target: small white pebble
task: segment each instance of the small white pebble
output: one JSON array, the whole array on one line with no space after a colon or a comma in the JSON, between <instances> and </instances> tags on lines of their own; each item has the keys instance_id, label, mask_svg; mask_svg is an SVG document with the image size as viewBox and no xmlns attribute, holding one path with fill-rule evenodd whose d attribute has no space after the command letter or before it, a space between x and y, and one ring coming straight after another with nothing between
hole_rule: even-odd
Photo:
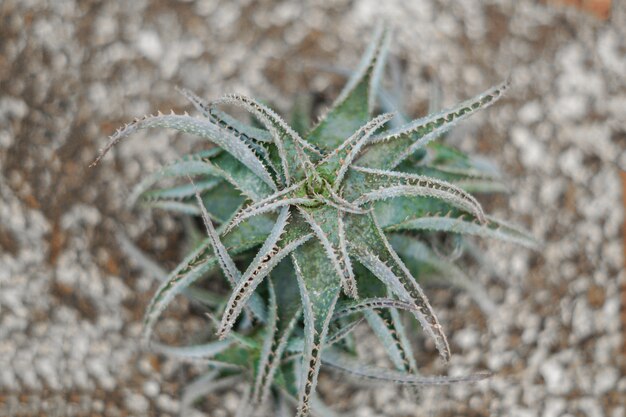
<instances>
[{"instance_id":1,"label":"small white pebble","mask_svg":"<svg viewBox=\"0 0 626 417\"><path fill-rule=\"evenodd\" d=\"M127 408L131 411L136 413L145 415L149 408L149 401L143 396L139 394L135 393L130 393L125 396L125 404Z\"/></svg>"},{"instance_id":2,"label":"small white pebble","mask_svg":"<svg viewBox=\"0 0 626 417\"><path fill-rule=\"evenodd\" d=\"M143 391L146 396L150 397L154 397L158 395L160 391L160 387L158 383L156 381L150 380L151 381L146 381L143 385Z\"/></svg>"},{"instance_id":3,"label":"small white pebble","mask_svg":"<svg viewBox=\"0 0 626 417\"><path fill-rule=\"evenodd\" d=\"M140 32L136 41L135 45L139 52L149 59L155 62L159 61L163 53L163 48L159 36L155 31L149 30L145 30Z\"/></svg>"}]
</instances>

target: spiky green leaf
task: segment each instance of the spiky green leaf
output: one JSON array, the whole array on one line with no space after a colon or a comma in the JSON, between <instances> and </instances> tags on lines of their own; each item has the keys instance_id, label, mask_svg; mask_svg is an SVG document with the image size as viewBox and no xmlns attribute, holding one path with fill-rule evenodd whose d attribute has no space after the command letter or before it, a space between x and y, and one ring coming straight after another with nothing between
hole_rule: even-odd
<instances>
[{"instance_id":1,"label":"spiky green leaf","mask_svg":"<svg viewBox=\"0 0 626 417\"><path fill-rule=\"evenodd\" d=\"M407 302L414 303L418 311L414 315L421 324L425 332L433 339L440 354L444 360L449 360L450 352L446 337L424 292L390 245L376 221L375 216L371 214L367 216L350 216L351 223L348 228L351 232L348 239L351 243L350 250L359 261L383 282L400 299Z\"/></svg>"},{"instance_id":2,"label":"spiky green leaf","mask_svg":"<svg viewBox=\"0 0 626 417\"><path fill-rule=\"evenodd\" d=\"M377 31L375 36L364 55L357 69L329 110L306 138L309 142L326 150L332 150L339 146L343 141L368 122L374 104L374 100L380 79L381 73L384 67L390 40L390 33L381 26Z\"/></svg>"},{"instance_id":3,"label":"spiky green leaf","mask_svg":"<svg viewBox=\"0 0 626 417\"><path fill-rule=\"evenodd\" d=\"M300 373L300 384L298 394L298 417L304 417L309 414L311 406L311 400L317 384L317 379L321 363L320 356L324 347L329 325L339 294L341 280L327 260L324 249L319 241L313 240L295 251L292 258L300 289L303 308L305 341Z\"/></svg>"},{"instance_id":4,"label":"spiky green leaf","mask_svg":"<svg viewBox=\"0 0 626 417\"><path fill-rule=\"evenodd\" d=\"M494 103L501 98L510 84L506 81L458 105L440 112L420 118L373 139L371 145L367 147L365 152L357 163L365 167L383 169L392 169L412 154L453 127L459 122Z\"/></svg>"},{"instance_id":5,"label":"spiky green leaf","mask_svg":"<svg viewBox=\"0 0 626 417\"><path fill-rule=\"evenodd\" d=\"M455 377L439 376L430 377L422 376L417 376L384 368L367 365L357 362L352 358L335 350L328 349L322 356L324 364L357 377L377 381L386 382L403 385L427 386L434 385L446 385L458 383L476 382L484 379L492 375L486 372L478 373L472 375Z\"/></svg>"},{"instance_id":6,"label":"spiky green leaf","mask_svg":"<svg viewBox=\"0 0 626 417\"><path fill-rule=\"evenodd\" d=\"M185 115L178 115L173 113L169 115L160 114L147 116L130 123L110 137L109 143L102 150L92 165L96 165L106 154L112 148L122 140L138 130L150 128L170 128L182 132L197 135L214 143L230 154L251 170L271 188L276 190L276 185L267 169L246 143L242 141L230 132L207 120L202 120Z\"/></svg>"}]
</instances>

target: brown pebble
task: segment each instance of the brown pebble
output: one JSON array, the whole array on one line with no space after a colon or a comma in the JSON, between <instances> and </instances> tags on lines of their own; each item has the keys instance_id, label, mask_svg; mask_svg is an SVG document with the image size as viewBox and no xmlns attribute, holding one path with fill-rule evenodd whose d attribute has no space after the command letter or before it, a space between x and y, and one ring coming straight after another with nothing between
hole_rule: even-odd
<instances>
[{"instance_id":1,"label":"brown pebble","mask_svg":"<svg viewBox=\"0 0 626 417\"><path fill-rule=\"evenodd\" d=\"M606 294L604 288L598 285L592 285L587 292L587 298L589 303L591 307L595 309L599 308L603 306L606 298Z\"/></svg>"}]
</instances>

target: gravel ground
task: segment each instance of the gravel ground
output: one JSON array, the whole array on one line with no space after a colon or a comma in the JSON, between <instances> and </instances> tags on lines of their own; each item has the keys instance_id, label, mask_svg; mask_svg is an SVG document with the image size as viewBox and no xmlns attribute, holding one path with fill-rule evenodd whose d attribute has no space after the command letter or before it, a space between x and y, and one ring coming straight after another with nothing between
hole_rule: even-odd
<instances>
[{"instance_id":1,"label":"gravel ground","mask_svg":"<svg viewBox=\"0 0 626 417\"><path fill-rule=\"evenodd\" d=\"M321 393L339 410L353 410L355 416L419 416L626 417L626 348L622 332L626 324L622 192L618 167L626 170L626 1L614 1L611 16L604 21L570 7L556 7L529 1L326 1L313 3L258 1L154 1L2 0L0 10L0 415L177 415L180 386L195 370L139 350L137 343L143 309L155 287L153 279L121 252L114 233L120 229L167 269L182 257L180 218L128 208L123 202L133 184L144 174L185 151L191 145L159 130L136 136L93 170L86 167L117 125L157 109L182 109L186 103L174 93L174 85L185 86L211 99L228 92L252 93L286 111L296 92L310 90L328 102L337 92L342 78L313 68L313 64L353 67L375 22L384 17L395 29L394 54L401 58L407 82L407 104L417 116L426 109L433 81L440 83L444 105L452 104L511 75L512 87L509 97L455 131L449 140L464 150L483 154L498 164L509 180L511 196L488 201L491 212L527 226L546 246L540 254L487 242L485 259L491 267L475 273L498 305L496 314L486 319L466 295L432 288L430 297L450 338L455 356L446 370L427 343L418 350L425 373L465 373L486 368L496 375L478 384L426 390L418 405L404 398L394 387L353 389L339 376L325 375L320 382ZM181 298L161 323L165 337L186 338L203 325ZM206 401L207 416L230 416L240 394L239 386ZM367 346L374 356L383 356L379 348Z\"/></svg>"}]
</instances>

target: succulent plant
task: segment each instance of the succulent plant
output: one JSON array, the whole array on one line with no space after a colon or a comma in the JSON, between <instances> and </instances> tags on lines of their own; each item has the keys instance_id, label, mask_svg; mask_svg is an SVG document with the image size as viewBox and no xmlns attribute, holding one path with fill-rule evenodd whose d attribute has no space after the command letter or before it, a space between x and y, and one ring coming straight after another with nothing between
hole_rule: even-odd
<instances>
[{"instance_id":1,"label":"succulent plant","mask_svg":"<svg viewBox=\"0 0 626 417\"><path fill-rule=\"evenodd\" d=\"M178 357L205 362L208 373L189 385L182 400L185 408L207 393L244 375L252 383L242 404L242 416L275 402L295 405L298 416L330 413L314 394L321 365L367 379L417 386L479 380L487 375L480 373L457 378L419 376L404 320L414 317L446 362L451 355L446 336L419 282L438 275L468 289L485 309L491 307L478 284L471 281L455 263L441 254L436 243L445 235L459 249L467 236L491 237L532 247L536 244L526 232L488 216L469 191L498 190L501 184L492 172L468 156L434 141L456 124L497 101L509 87L506 81L455 107L408 122L399 112L375 115L377 98L383 94L380 85L391 35L382 27L376 34L360 64L332 106L314 127L308 130L307 111L300 111L292 127L266 105L243 95L229 95L209 103L187 90L180 90L202 116L157 113L134 121L116 132L94 163L98 162L118 141L141 129L162 127L198 136L216 145L172 163L140 182L130 199L201 217L208 235L163 281L146 310L143 338L148 343L160 315L177 294L184 293L204 306L217 335L204 344L182 347L150 343L155 350ZM381 341L395 370L371 366L358 357L353 331L361 323L367 323ZM233 290L226 296L200 286L203 281L219 278L219 270ZM248 111L254 119L250 124L235 118L222 109L235 106ZM162 189L153 186L167 177L185 181Z\"/></svg>"}]
</instances>

